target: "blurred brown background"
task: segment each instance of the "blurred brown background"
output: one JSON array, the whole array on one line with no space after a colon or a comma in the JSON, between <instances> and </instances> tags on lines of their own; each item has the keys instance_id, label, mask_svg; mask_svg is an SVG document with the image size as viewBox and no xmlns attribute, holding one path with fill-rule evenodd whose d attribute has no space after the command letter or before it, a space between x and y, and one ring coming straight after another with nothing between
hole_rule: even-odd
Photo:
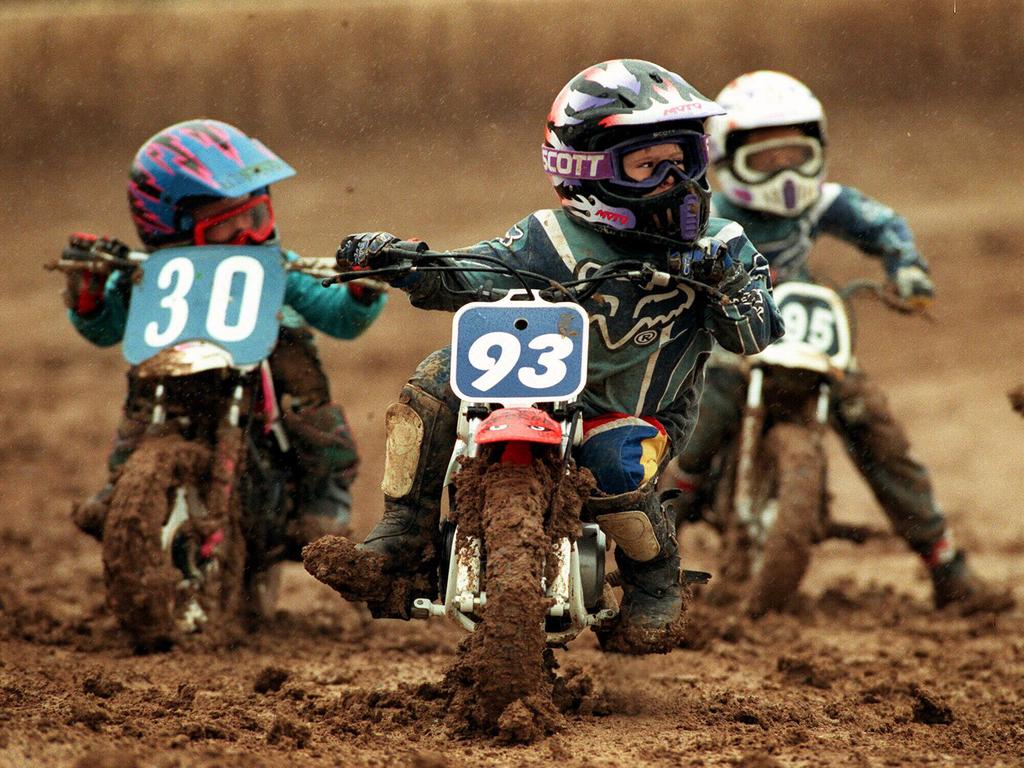
<instances>
[{"instance_id":1,"label":"blurred brown background","mask_svg":"<svg viewBox=\"0 0 1024 768\"><path fill-rule=\"evenodd\" d=\"M384 228L448 248L497 234L530 210L555 204L537 153L547 108L562 84L584 66L619 55L646 58L678 71L711 96L740 72L769 66L801 77L821 96L830 117L831 178L861 187L907 215L934 267L939 287L936 326L902 320L866 306L861 323L861 359L889 389L921 452L936 470L940 495L952 512L1003 520L1007 505L1024 494L1004 436L1013 423L1002 391L1022 375L1018 363L1022 218L1024 4L1017 0L919 0L895 3L809 0L632 2L523 0L192 3L194 2L0 2L0 161L2 250L8 269L1 285L3 329L2 430L5 478L16 495L63 527L68 501L97 485L123 386L119 349L97 350L76 336L63 317L57 296L60 279L39 269L74 229L98 230L134 241L123 196L124 175L134 151L148 136L171 122L201 115L228 120L265 141L300 171L274 190L285 243L303 254L327 256L346 232ZM322 339L321 348L338 397L348 408L366 455L357 521L364 530L377 515L383 411L419 358L446 340L448 317L412 310L397 293L381 320L355 343ZM877 265L847 248L823 241L813 259L822 277L881 275ZM871 511L872 502L839 462L836 483L853 516ZM44 492L28 478L56 478Z\"/></svg>"}]
</instances>

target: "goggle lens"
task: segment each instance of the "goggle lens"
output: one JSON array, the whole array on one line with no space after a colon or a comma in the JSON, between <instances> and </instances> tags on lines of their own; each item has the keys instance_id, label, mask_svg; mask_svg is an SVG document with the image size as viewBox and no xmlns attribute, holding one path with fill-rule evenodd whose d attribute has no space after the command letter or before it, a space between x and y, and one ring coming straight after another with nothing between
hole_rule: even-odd
<instances>
[{"instance_id":1,"label":"goggle lens","mask_svg":"<svg viewBox=\"0 0 1024 768\"><path fill-rule=\"evenodd\" d=\"M271 236L274 230L274 217L269 195L263 194L251 198L232 208L197 220L194 225L194 241L195 245L217 244L234 245L261 244Z\"/></svg>"},{"instance_id":2,"label":"goggle lens","mask_svg":"<svg viewBox=\"0 0 1024 768\"><path fill-rule=\"evenodd\" d=\"M815 177L823 168L823 152L820 141L811 137L786 137L747 144L741 147L736 151L733 162L733 169L736 176L745 181L752 183L764 181L783 171L792 170L806 177Z\"/></svg>"}]
</instances>

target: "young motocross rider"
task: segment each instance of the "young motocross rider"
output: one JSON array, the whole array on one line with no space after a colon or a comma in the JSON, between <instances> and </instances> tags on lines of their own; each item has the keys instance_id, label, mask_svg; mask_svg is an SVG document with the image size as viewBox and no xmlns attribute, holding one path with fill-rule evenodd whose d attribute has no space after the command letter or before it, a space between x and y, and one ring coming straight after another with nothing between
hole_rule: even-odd
<instances>
[{"instance_id":1,"label":"young motocross rider","mask_svg":"<svg viewBox=\"0 0 1024 768\"><path fill-rule=\"evenodd\" d=\"M714 342L743 355L757 352L782 335L781 321L770 295L767 265L735 223L710 218L704 119L723 111L676 74L642 60L615 60L596 65L575 76L556 97L548 118L542 158L562 208L537 211L512 226L504 236L461 250L500 258L508 264L566 282L623 259L641 260L664 270L682 270L719 295L683 285L658 288L624 280L609 281L583 305L591 317L588 382L583 394L584 438L577 457L596 476L598 489L583 511L613 539L624 592L619 628L601 638L605 648L629 652L668 651L672 623L680 616L682 591L674 523L661 508L654 487L661 465L687 441L695 418L704 362ZM425 358L388 412L384 515L359 548L383 556L388 574L437 573L439 508L445 471L455 440L458 402L449 386L450 350L445 348ZM499 275L419 273L392 280L420 308L452 311L488 289L515 287L513 280ZM339 247L339 265L379 268L390 263L382 248L397 239L381 232L349 235ZM395 602L406 606L397 613L407 619L411 594ZM359 584L342 594L360 600ZM380 604L370 605L378 616L389 612ZM408 434L423 435L410 448Z\"/></svg>"},{"instance_id":2,"label":"young motocross rider","mask_svg":"<svg viewBox=\"0 0 1024 768\"><path fill-rule=\"evenodd\" d=\"M806 260L815 239L822 233L831 234L882 260L888 280L903 300L931 300L934 287L907 223L893 211L851 187L825 182L825 120L821 104L803 84L782 72L758 71L736 78L716 98L729 114L710 118L711 157L721 189L713 195L712 210L717 215L738 221L769 262L776 283L792 279L811 280ZM957 603L965 610L1007 605L1006 597L995 594L967 567L964 551L955 546L943 515L934 500L927 470L911 456L907 435L892 414L881 390L856 367L833 388L832 423L898 534L921 556L933 580L935 606ZM742 377L733 369L711 365L695 433L664 478L682 491L675 502L678 522L699 514L700 486L718 446L739 427L744 389Z\"/></svg>"},{"instance_id":3,"label":"young motocross rider","mask_svg":"<svg viewBox=\"0 0 1024 768\"><path fill-rule=\"evenodd\" d=\"M212 120L192 120L168 127L150 138L137 152L129 175L128 193L131 215L144 246L150 252L170 246L217 244L277 245L278 238L268 185L293 176L295 171L260 142L228 124ZM336 338L354 339L370 325L383 308L387 296L358 285L327 291L311 276L289 271L278 342L269 359L276 391L282 401L282 418L298 454L298 516L289 527L291 556L295 557L303 545L325 534L347 531L351 501L349 491L359 458L342 409L330 400L329 389L308 324ZM64 296L72 324L86 339L99 346L115 345L124 335L132 283L129 275L116 271L107 276L85 272L69 272ZM73 510L73 519L82 530L100 539L115 480L147 427L152 409L152 384L128 371L128 394L108 465L110 476L107 486ZM295 253L281 249L282 259L295 260Z\"/></svg>"}]
</instances>

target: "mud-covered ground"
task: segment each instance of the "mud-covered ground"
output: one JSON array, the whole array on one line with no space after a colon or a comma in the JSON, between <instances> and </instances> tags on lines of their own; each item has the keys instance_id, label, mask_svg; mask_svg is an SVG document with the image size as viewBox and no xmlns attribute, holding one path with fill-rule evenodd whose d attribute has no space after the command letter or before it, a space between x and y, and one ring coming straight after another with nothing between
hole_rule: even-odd
<instances>
[{"instance_id":1,"label":"mud-covered ground","mask_svg":"<svg viewBox=\"0 0 1024 768\"><path fill-rule=\"evenodd\" d=\"M436 687L453 658L460 633L442 624L374 622L295 566L288 567L280 613L265 631L228 650L181 647L164 655L134 656L105 611L99 546L75 531L67 515L72 501L98 488L124 385L119 349L97 350L76 336L61 314L58 278L39 269L71 230L88 228L129 236L121 179L133 147L116 152L5 157L0 168L3 278L0 282L0 488L0 766L523 765L611 766L624 765L1021 765L1024 761L1024 612L972 620L930 611L925 571L898 541L822 545L790 613L752 623L696 606L688 646L667 656L636 658L602 655L590 634L555 655L577 696L563 731L525 748L459 738L446 729ZM907 215L933 265L939 292L932 323L896 317L869 303L859 304L859 357L884 387L936 481L938 496L979 572L1024 596L1021 585L1024 422L1011 409L1005 391L1022 382L1024 237L1018 105L1009 102L937 120L937 103L894 103L886 114L862 115L840 103L832 113L832 177L863 187ZM528 211L554 202L535 156L544 104L522 124L478 131L473 144L416 142L275 146L300 172L276 190L275 204L287 244L308 255L329 255L340 233L384 227L449 247L497 233ZM356 533L366 532L379 515L383 412L418 359L445 341L448 317L415 311L397 294L380 322L357 342L320 341L325 364L363 448L364 468L357 485ZM833 440L830 469L836 516L847 522L885 523ZM823 243L813 258L819 274L837 281L881 273L877 264L840 245ZM711 567L714 536L697 528L683 542L686 568Z\"/></svg>"}]
</instances>

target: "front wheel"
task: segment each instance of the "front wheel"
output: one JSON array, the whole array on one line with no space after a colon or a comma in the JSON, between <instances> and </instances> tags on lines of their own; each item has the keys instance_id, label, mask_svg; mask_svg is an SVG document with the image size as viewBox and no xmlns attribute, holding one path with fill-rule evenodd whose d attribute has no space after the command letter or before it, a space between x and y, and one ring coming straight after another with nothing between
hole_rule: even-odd
<instances>
[{"instance_id":1,"label":"front wheel","mask_svg":"<svg viewBox=\"0 0 1024 768\"><path fill-rule=\"evenodd\" d=\"M797 590L809 564L812 546L819 539L825 489L825 461L818 436L813 428L797 424L783 423L773 427L765 437L758 473L758 491L755 495L753 514L762 527L759 541L752 542L751 575L747 601L747 612L755 616L780 610Z\"/></svg>"},{"instance_id":2,"label":"front wheel","mask_svg":"<svg viewBox=\"0 0 1024 768\"><path fill-rule=\"evenodd\" d=\"M485 561L482 589L487 598L475 630L460 649L460 656L446 678L452 695L450 715L467 730L488 732L508 741L529 741L554 729L561 718L552 701L553 673L546 641L545 619L550 600L544 595L545 564L552 557L556 540L579 534L579 509L586 494L571 493L575 482L566 478L561 491L553 501L561 467L537 459L526 465L510 463L487 464L478 459L466 462L456 478L458 538L477 537L482 543Z\"/></svg>"},{"instance_id":3,"label":"front wheel","mask_svg":"<svg viewBox=\"0 0 1024 768\"><path fill-rule=\"evenodd\" d=\"M207 446L172 435L145 438L125 465L114 490L103 538L103 560L108 606L138 650L163 650L190 633L201 631L214 635L225 627L225 617L237 602L237 590L229 588L241 572L233 565L240 540L239 530L221 513L218 496L227 485Z\"/></svg>"}]
</instances>

